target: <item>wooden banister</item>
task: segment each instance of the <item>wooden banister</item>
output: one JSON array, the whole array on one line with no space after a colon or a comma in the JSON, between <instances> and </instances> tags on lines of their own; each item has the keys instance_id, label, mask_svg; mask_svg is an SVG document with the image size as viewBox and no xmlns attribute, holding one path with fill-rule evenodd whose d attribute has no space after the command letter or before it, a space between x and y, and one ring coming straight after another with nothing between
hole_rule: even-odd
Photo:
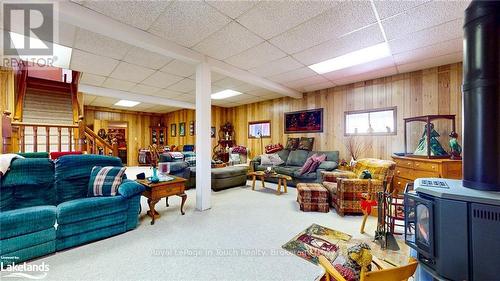
<instances>
[{"instance_id":1,"label":"wooden banister","mask_svg":"<svg viewBox=\"0 0 500 281\"><path fill-rule=\"evenodd\" d=\"M113 140L111 145L105 140L99 136L93 131L89 128L85 126L84 129L84 133L86 140L90 141L92 146L92 151L89 151L88 142L87 145L87 150L89 153L96 154L100 154L100 150L102 149L102 154L107 155L118 156L118 148L116 140Z\"/></svg>"},{"instance_id":2,"label":"wooden banister","mask_svg":"<svg viewBox=\"0 0 500 281\"><path fill-rule=\"evenodd\" d=\"M24 100L26 92L27 86L28 68L24 62L19 63L17 69L15 73L15 90L17 94L17 98L16 101L14 114L13 119L16 121L21 121L23 112Z\"/></svg>"}]
</instances>

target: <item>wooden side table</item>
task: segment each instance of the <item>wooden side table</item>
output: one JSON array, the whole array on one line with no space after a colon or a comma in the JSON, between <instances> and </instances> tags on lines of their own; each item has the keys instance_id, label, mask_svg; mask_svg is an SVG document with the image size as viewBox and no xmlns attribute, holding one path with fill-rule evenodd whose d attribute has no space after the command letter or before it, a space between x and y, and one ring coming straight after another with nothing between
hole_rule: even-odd
<instances>
[{"instance_id":1,"label":"wooden side table","mask_svg":"<svg viewBox=\"0 0 500 281\"><path fill-rule=\"evenodd\" d=\"M146 189L142 195L148 198L149 211L147 211L147 215L152 218L151 225L155 224L155 219L160 217L159 213L155 210L155 206L162 198L166 198L167 206L168 208L168 196L178 196L182 198L180 211L183 216L185 214L183 210L184 204L187 199L187 195L185 193L185 183L187 180L183 178L172 176L174 179L170 181L161 182L157 183L152 183L147 180L135 180L139 183L143 185Z\"/></svg>"}]
</instances>

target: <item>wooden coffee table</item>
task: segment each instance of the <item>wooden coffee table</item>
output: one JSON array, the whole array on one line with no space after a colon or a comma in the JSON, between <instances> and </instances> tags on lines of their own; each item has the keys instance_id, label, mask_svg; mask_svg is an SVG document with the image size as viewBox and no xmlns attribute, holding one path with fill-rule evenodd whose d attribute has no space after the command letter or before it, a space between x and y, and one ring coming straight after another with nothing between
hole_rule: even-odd
<instances>
[{"instance_id":1,"label":"wooden coffee table","mask_svg":"<svg viewBox=\"0 0 500 281\"><path fill-rule=\"evenodd\" d=\"M185 182L188 180L178 177L170 176L174 178L173 180L156 183L152 183L147 180L135 180L139 183L146 187L146 190L141 194L148 198L149 212L148 210L146 214L152 218L151 225L155 224L155 219L160 217L159 213L155 210L155 206L162 198L166 198L166 204L168 208L168 196L178 196L182 198L180 211L183 216L185 214L183 209L187 196L185 193Z\"/></svg>"},{"instance_id":2,"label":"wooden coffee table","mask_svg":"<svg viewBox=\"0 0 500 281\"><path fill-rule=\"evenodd\" d=\"M293 179L289 176L285 175L276 173L266 173L262 171L258 171L254 172L251 172L246 175L253 177L252 178L252 190L255 190L255 182L257 178L260 178L262 184L262 188L265 188L265 178L277 178L278 180L278 184L277 195L281 194L281 189L282 185L286 194L287 192L287 181L291 180Z\"/></svg>"}]
</instances>

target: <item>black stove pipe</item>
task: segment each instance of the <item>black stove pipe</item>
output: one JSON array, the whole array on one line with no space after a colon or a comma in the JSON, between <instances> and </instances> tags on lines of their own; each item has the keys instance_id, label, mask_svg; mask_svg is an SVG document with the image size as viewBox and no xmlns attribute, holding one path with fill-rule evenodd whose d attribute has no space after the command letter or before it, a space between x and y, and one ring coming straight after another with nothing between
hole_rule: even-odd
<instances>
[{"instance_id":1,"label":"black stove pipe","mask_svg":"<svg viewBox=\"0 0 500 281\"><path fill-rule=\"evenodd\" d=\"M464 35L463 88L463 164L464 174L463 185L469 188L488 191L500 191L500 1L472 1L465 12Z\"/></svg>"}]
</instances>

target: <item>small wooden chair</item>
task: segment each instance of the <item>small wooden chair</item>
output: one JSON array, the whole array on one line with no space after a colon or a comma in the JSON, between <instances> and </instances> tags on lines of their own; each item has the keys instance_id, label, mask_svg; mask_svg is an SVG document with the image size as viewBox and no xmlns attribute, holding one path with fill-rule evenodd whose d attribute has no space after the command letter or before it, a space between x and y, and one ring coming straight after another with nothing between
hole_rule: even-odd
<instances>
[{"instance_id":1,"label":"small wooden chair","mask_svg":"<svg viewBox=\"0 0 500 281\"><path fill-rule=\"evenodd\" d=\"M360 275L360 281L406 281L413 275L416 270L418 263L414 258L410 257L408 264L402 266L386 268L380 260L374 256L372 262L379 270L367 272L362 271ZM334 267L324 256L320 256L319 261L320 265L325 269L326 273L326 281L331 281L335 280L340 281L347 281Z\"/></svg>"}]
</instances>

